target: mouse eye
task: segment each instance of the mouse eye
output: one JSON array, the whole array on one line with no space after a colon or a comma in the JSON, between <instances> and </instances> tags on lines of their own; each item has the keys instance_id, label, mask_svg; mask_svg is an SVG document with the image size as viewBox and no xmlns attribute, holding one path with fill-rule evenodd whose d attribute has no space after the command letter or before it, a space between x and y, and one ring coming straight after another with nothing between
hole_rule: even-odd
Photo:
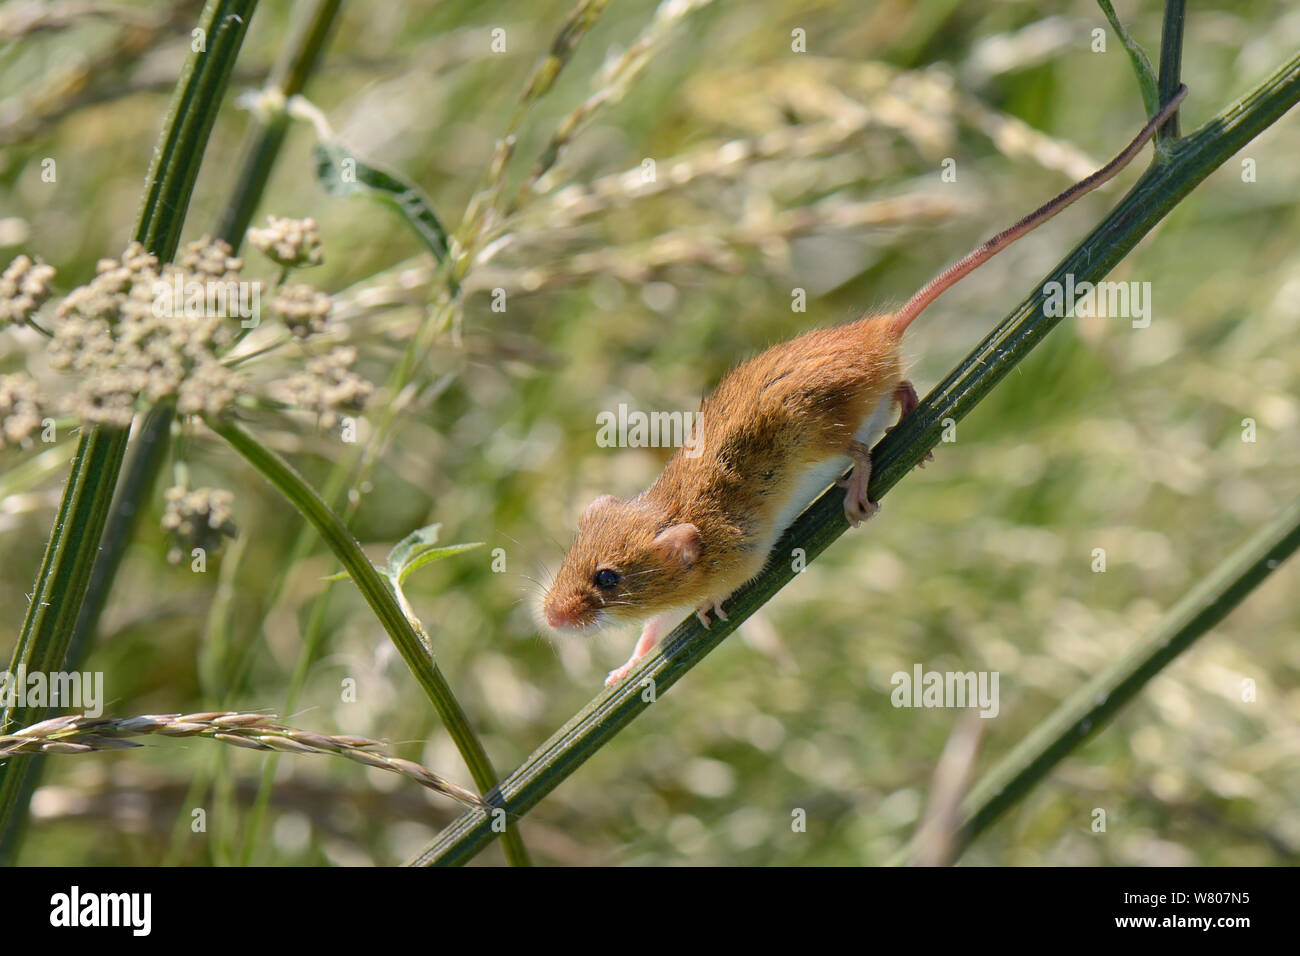
<instances>
[{"instance_id":1,"label":"mouse eye","mask_svg":"<svg viewBox=\"0 0 1300 956\"><path fill-rule=\"evenodd\" d=\"M620 576L618 572L608 568L602 568L595 573L593 580L596 586L604 590L612 589L618 585L620 581Z\"/></svg>"}]
</instances>

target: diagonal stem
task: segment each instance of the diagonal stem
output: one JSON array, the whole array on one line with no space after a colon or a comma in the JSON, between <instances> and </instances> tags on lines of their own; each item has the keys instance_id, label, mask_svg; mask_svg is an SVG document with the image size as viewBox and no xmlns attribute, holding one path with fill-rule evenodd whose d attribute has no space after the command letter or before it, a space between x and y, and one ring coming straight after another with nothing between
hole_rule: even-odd
<instances>
[{"instance_id":1,"label":"diagonal stem","mask_svg":"<svg viewBox=\"0 0 1300 956\"><path fill-rule=\"evenodd\" d=\"M1300 546L1300 499L1295 501L1227 558L1169 611L1159 627L1127 656L1093 678L1064 702L973 788L963 807L962 821L954 842L954 858L1040 781L1070 753L1097 732L1175 658L1216 625Z\"/></svg>"},{"instance_id":2,"label":"diagonal stem","mask_svg":"<svg viewBox=\"0 0 1300 956\"><path fill-rule=\"evenodd\" d=\"M960 420L1048 334L1061 317L1045 315L1046 286L1072 275L1076 282L1098 282L1201 181L1300 101L1300 58L1297 54L1251 92L1188 137L1169 144L1121 202L914 410L874 448L870 498L880 500L940 441L945 419ZM733 597L727 608L731 619L705 629L692 617L678 626L624 683L599 695L527 759L488 799L515 818L530 810L719 644L734 629L796 575L789 560L777 560ZM840 493L832 491L814 502L779 540L773 554L787 555L798 547L810 562L847 529ZM411 862L415 865L458 864L468 861L494 838L490 817L479 811L463 814Z\"/></svg>"},{"instance_id":3,"label":"diagonal stem","mask_svg":"<svg viewBox=\"0 0 1300 956\"><path fill-rule=\"evenodd\" d=\"M402 609L393 592L363 552L360 545L340 519L290 464L262 444L233 420L209 418L206 423L272 484L318 532L349 574L397 648L414 676L433 704L481 792L491 791L499 779L467 716L430 653ZM515 828L506 831L506 839L516 841L512 854L522 854L521 862L527 859Z\"/></svg>"}]
</instances>

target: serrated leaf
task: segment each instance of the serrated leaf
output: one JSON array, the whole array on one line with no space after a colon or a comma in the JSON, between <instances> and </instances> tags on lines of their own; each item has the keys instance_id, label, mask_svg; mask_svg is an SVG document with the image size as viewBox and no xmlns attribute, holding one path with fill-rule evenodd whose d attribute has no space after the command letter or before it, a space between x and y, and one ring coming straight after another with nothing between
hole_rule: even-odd
<instances>
[{"instance_id":1,"label":"serrated leaf","mask_svg":"<svg viewBox=\"0 0 1300 956\"><path fill-rule=\"evenodd\" d=\"M445 257L448 247L447 232L427 199L416 186L398 175L378 168L360 159L336 141L324 140L317 144L314 153L316 179L329 194L339 196L366 195L386 201L397 209L439 262Z\"/></svg>"}]
</instances>

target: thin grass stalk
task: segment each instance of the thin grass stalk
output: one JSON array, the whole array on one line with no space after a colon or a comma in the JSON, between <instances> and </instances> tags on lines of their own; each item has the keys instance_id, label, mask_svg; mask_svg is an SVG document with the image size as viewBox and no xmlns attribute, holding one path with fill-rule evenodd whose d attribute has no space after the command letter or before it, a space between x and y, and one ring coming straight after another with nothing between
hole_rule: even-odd
<instances>
[{"instance_id":1,"label":"thin grass stalk","mask_svg":"<svg viewBox=\"0 0 1300 956\"><path fill-rule=\"evenodd\" d=\"M607 63L597 76L598 88L559 123L533 167L520 185L513 200L503 212L507 219L530 200L539 181L553 168L561 153L579 132L602 108L621 99L656 51L678 24L697 9L712 2L712 0L662 0L651 21L631 46L615 61Z\"/></svg>"},{"instance_id":2,"label":"thin grass stalk","mask_svg":"<svg viewBox=\"0 0 1300 956\"><path fill-rule=\"evenodd\" d=\"M1300 58L1297 54L1252 91L1189 136L1159 149L1151 166L1114 209L916 408L874 448L870 498L879 501L940 442L945 419L962 420L1061 320L1044 312L1045 286L1073 274L1076 282L1098 282L1199 183L1300 101ZM730 619L705 629L693 616L682 623L622 683L596 697L529 757L488 799L515 820L524 815L682 677L750 615L796 575L791 560L778 559L732 597L726 607ZM773 554L785 556L800 548L805 562L811 562L847 529L840 490L832 489L811 505L778 541ZM470 811L455 821L411 861L412 866L465 864L495 838L488 814Z\"/></svg>"},{"instance_id":3,"label":"thin grass stalk","mask_svg":"<svg viewBox=\"0 0 1300 956\"><path fill-rule=\"evenodd\" d=\"M483 240L494 228L492 218L499 213L505 182L505 171L514 152L517 133L532 105L547 93L570 60L579 43L599 19L610 0L578 0L553 40L549 52L536 64L526 84L512 117L498 140L479 188L471 198L453 244L455 268L452 274L453 281L458 282L471 267L476 251L475 244Z\"/></svg>"},{"instance_id":4,"label":"thin grass stalk","mask_svg":"<svg viewBox=\"0 0 1300 956\"><path fill-rule=\"evenodd\" d=\"M81 612L125 452L129 431L96 427L81 437L9 670L56 671L64 667L75 626ZM170 261L176 251L189 201L212 127L246 31L257 5L256 0L208 0L198 26L205 31L206 51L193 53L187 60L168 111L148 175L134 235L163 262ZM24 828L18 811L32 791L26 783L33 764L0 763L0 863L11 860ZM26 725L44 717L46 708L14 706L5 710L0 729Z\"/></svg>"}]
</instances>

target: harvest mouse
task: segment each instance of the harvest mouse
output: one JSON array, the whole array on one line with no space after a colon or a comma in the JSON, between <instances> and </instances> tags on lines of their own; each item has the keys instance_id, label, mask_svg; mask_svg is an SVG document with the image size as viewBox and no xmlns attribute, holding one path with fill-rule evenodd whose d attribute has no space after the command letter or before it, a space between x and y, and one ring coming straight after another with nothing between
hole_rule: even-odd
<instances>
[{"instance_id":1,"label":"harvest mouse","mask_svg":"<svg viewBox=\"0 0 1300 956\"><path fill-rule=\"evenodd\" d=\"M917 406L917 393L905 376L899 347L906 328L942 292L1006 247L1121 171L1177 109L1188 90L1184 85L1113 161L982 245L927 284L897 312L866 317L846 325L807 332L737 365L702 403L690 443L678 449L649 489L626 501L604 494L588 504L579 521L576 536L541 606L547 625L568 632L590 631L609 623L645 622L628 662L607 675L606 687L618 683L673 625L693 610L707 627L710 612L725 622L724 603L734 591L762 571L780 534L833 482L845 488L844 511L854 527L879 509L868 497L872 443L886 427L897 405L900 420ZM834 482L852 464L848 479Z\"/></svg>"}]
</instances>

